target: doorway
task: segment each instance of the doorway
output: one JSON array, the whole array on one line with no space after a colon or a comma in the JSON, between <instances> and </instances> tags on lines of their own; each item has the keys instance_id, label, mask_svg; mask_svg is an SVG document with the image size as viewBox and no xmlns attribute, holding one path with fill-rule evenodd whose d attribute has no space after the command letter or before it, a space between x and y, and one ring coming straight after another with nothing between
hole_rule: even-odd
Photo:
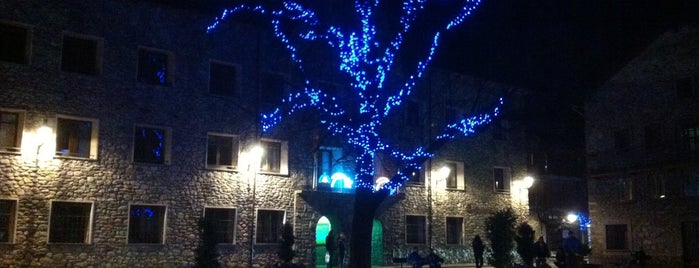
<instances>
[{"instance_id":1,"label":"doorway","mask_svg":"<svg viewBox=\"0 0 699 268\"><path fill-rule=\"evenodd\" d=\"M329 219L323 215L318 221L315 229L316 233L315 239L316 243L315 252L315 263L316 267L326 267L325 257L326 253L325 242L326 237L331 229L331 225Z\"/></svg>"}]
</instances>

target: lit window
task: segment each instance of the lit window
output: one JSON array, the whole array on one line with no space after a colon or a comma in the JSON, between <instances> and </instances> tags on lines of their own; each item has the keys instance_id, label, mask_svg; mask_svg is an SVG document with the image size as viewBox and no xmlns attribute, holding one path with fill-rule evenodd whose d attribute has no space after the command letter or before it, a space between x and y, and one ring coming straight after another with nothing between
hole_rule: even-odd
<instances>
[{"instance_id":1,"label":"lit window","mask_svg":"<svg viewBox=\"0 0 699 268\"><path fill-rule=\"evenodd\" d=\"M215 242L225 244L233 244L235 236L236 216L236 210L229 208L205 208L205 221L211 224L212 231L214 232Z\"/></svg>"},{"instance_id":2,"label":"lit window","mask_svg":"<svg viewBox=\"0 0 699 268\"><path fill-rule=\"evenodd\" d=\"M426 216L420 216L406 215L405 219L406 229L406 244L426 244Z\"/></svg>"},{"instance_id":3,"label":"lit window","mask_svg":"<svg viewBox=\"0 0 699 268\"><path fill-rule=\"evenodd\" d=\"M444 168L444 172L446 183L446 188L453 189L457 189L458 184L457 181L457 174L458 170L457 167L457 163L453 162L446 162Z\"/></svg>"},{"instance_id":4,"label":"lit window","mask_svg":"<svg viewBox=\"0 0 699 268\"><path fill-rule=\"evenodd\" d=\"M21 64L25 64L29 63L31 38L31 33L27 28L14 25L4 24L0 23L0 61L6 61Z\"/></svg>"},{"instance_id":5,"label":"lit window","mask_svg":"<svg viewBox=\"0 0 699 268\"><path fill-rule=\"evenodd\" d=\"M93 119L81 119L75 118L57 117L56 142L56 155L61 156L65 156L96 159L97 157L97 147L98 121Z\"/></svg>"},{"instance_id":6,"label":"lit window","mask_svg":"<svg viewBox=\"0 0 699 268\"><path fill-rule=\"evenodd\" d=\"M318 150L317 163L318 184L320 188L330 188L333 182L332 177L338 172L343 172L344 170L341 164L340 159L342 156L342 149L334 147L327 147L323 146ZM336 187L342 188L342 186L336 185Z\"/></svg>"},{"instance_id":7,"label":"lit window","mask_svg":"<svg viewBox=\"0 0 699 268\"><path fill-rule=\"evenodd\" d=\"M173 62L171 53L160 50L145 48L139 48L138 53L138 81L149 84L154 85L172 86Z\"/></svg>"},{"instance_id":8,"label":"lit window","mask_svg":"<svg viewBox=\"0 0 699 268\"><path fill-rule=\"evenodd\" d=\"M22 131L23 128L24 114L23 112L16 111L0 110L0 152L4 151L11 152L19 152L20 150Z\"/></svg>"},{"instance_id":9,"label":"lit window","mask_svg":"<svg viewBox=\"0 0 699 268\"><path fill-rule=\"evenodd\" d=\"M282 227L284 222L285 213L284 211L270 210L257 210L257 218L256 243L261 244L276 244L281 234Z\"/></svg>"},{"instance_id":10,"label":"lit window","mask_svg":"<svg viewBox=\"0 0 699 268\"><path fill-rule=\"evenodd\" d=\"M493 169L494 188L496 192L509 192L510 188L510 173L509 169L505 168L497 167Z\"/></svg>"},{"instance_id":11,"label":"lit window","mask_svg":"<svg viewBox=\"0 0 699 268\"><path fill-rule=\"evenodd\" d=\"M49 243L89 243L90 239L92 207L92 203L82 202L61 202L55 201L51 203L51 208L49 232Z\"/></svg>"},{"instance_id":12,"label":"lit window","mask_svg":"<svg viewBox=\"0 0 699 268\"><path fill-rule=\"evenodd\" d=\"M101 64L100 59L102 44L97 38L85 38L68 35L64 35L63 40L61 63L61 71L73 72L91 75L99 75L101 71Z\"/></svg>"},{"instance_id":13,"label":"lit window","mask_svg":"<svg viewBox=\"0 0 699 268\"><path fill-rule=\"evenodd\" d=\"M213 94L232 97L238 93L239 81L239 73L240 67L237 65L226 64L215 62L210 62L209 92Z\"/></svg>"},{"instance_id":14,"label":"lit window","mask_svg":"<svg viewBox=\"0 0 699 268\"><path fill-rule=\"evenodd\" d=\"M0 243L14 243L15 224L16 214L17 200L12 200L0 199Z\"/></svg>"},{"instance_id":15,"label":"lit window","mask_svg":"<svg viewBox=\"0 0 699 268\"><path fill-rule=\"evenodd\" d=\"M624 250L628 249L628 245L627 241L628 237L627 230L627 224L612 224L610 225L605 225L605 234L606 250Z\"/></svg>"},{"instance_id":16,"label":"lit window","mask_svg":"<svg viewBox=\"0 0 699 268\"><path fill-rule=\"evenodd\" d=\"M131 205L129 209L129 220L128 243L159 244L164 243L164 231L165 213L166 207L159 205Z\"/></svg>"},{"instance_id":17,"label":"lit window","mask_svg":"<svg viewBox=\"0 0 699 268\"><path fill-rule=\"evenodd\" d=\"M287 162L288 146L287 142L280 141L274 140L267 140L265 139L260 142L263 149L263 153L260 165L260 171L266 173L287 174L288 172Z\"/></svg>"},{"instance_id":18,"label":"lit window","mask_svg":"<svg viewBox=\"0 0 699 268\"><path fill-rule=\"evenodd\" d=\"M141 126L136 126L134 136L134 147L133 158L134 162L161 164L169 164L170 160L170 130L165 128Z\"/></svg>"},{"instance_id":19,"label":"lit window","mask_svg":"<svg viewBox=\"0 0 699 268\"><path fill-rule=\"evenodd\" d=\"M239 147L239 136L216 134L208 134L207 159L207 167L212 168L223 168L234 169L237 167Z\"/></svg>"}]
</instances>

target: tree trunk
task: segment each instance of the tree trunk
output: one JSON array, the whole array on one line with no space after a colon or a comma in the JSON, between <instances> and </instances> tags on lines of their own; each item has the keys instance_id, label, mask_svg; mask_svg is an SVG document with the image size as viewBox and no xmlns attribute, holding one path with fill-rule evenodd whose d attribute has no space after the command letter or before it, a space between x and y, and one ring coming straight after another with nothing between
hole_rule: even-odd
<instances>
[{"instance_id":1,"label":"tree trunk","mask_svg":"<svg viewBox=\"0 0 699 268\"><path fill-rule=\"evenodd\" d=\"M360 188L356 190L354 213L352 223L352 232L350 240L350 263L349 267L356 267L360 268L367 267L371 267L372 249L372 230L374 215L378 207L386 197L386 193L372 193L371 189Z\"/></svg>"}]
</instances>

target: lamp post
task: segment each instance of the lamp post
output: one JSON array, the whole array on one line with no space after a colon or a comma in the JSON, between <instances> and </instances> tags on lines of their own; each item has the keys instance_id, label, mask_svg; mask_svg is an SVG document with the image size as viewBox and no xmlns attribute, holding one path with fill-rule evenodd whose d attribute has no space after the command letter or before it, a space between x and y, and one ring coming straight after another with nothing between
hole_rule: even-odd
<instances>
[{"instance_id":1,"label":"lamp post","mask_svg":"<svg viewBox=\"0 0 699 268\"><path fill-rule=\"evenodd\" d=\"M428 244L431 249L433 246L433 220L434 214L433 207L434 199L433 195L434 187L441 184L441 182L445 181L452 171L449 166L442 166L435 175L436 175L435 181L432 181L433 177L430 175L430 180L428 184L428 204L429 202L428 211L428 240L429 238Z\"/></svg>"},{"instance_id":2,"label":"lamp post","mask_svg":"<svg viewBox=\"0 0 699 268\"><path fill-rule=\"evenodd\" d=\"M257 174L260 168L261 158L264 152L263 148L259 145L254 145L247 154L248 168L247 166L248 172L252 172L252 182L248 184L248 192L251 196L251 210L250 214L249 235L249 267L252 268L253 266L254 252L254 242L255 220L256 198L256 188Z\"/></svg>"}]
</instances>

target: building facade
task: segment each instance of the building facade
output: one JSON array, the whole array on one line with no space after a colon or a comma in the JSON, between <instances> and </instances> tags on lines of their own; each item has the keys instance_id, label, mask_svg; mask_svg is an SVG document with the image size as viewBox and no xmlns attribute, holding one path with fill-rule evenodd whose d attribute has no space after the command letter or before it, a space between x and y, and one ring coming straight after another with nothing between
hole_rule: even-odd
<instances>
[{"instance_id":1,"label":"building facade","mask_svg":"<svg viewBox=\"0 0 699 268\"><path fill-rule=\"evenodd\" d=\"M699 91L699 54L697 48L699 33L696 28L687 27L664 33L640 55L632 60L599 89L591 101L586 106L586 131L589 207L592 224L592 249L591 260L597 264L626 263L631 257L630 252L642 250L651 257L649 267L697 267L699 263L699 194L699 152L697 144L699 113L696 103Z\"/></svg>"},{"instance_id":2,"label":"building facade","mask_svg":"<svg viewBox=\"0 0 699 268\"><path fill-rule=\"evenodd\" d=\"M282 223L289 222L294 226L296 261L310 266L324 262L324 234L330 229L352 235L353 188L351 150L308 123L302 116L268 133L260 133L258 113L275 105L293 86L302 84L293 65L267 28L236 19L220 27L218 34L205 34L213 16L206 12L142 1L99 0L95 1L0 1L0 229L0 267L181 267L193 264L200 238L199 219L214 221L221 263L226 267L266 267L277 263L276 249ZM390 264L393 257L405 257L412 247L433 248L450 263L473 262L469 239L484 232L484 218L499 210L512 207L523 221L528 219L528 190L518 182L528 174L522 129L507 128L506 111L502 118L471 137L455 140L443 147L414 180L381 204L375 216L372 243L372 264ZM516 95L517 88L441 71L432 71L420 85L421 91L403 109L395 123L410 130L390 133L398 139L417 141L431 134L433 124L487 106L481 101L504 94ZM329 77L326 85L343 85L338 79ZM261 145L265 153L256 156L253 145ZM377 178L391 166L378 167Z\"/></svg>"}]
</instances>

